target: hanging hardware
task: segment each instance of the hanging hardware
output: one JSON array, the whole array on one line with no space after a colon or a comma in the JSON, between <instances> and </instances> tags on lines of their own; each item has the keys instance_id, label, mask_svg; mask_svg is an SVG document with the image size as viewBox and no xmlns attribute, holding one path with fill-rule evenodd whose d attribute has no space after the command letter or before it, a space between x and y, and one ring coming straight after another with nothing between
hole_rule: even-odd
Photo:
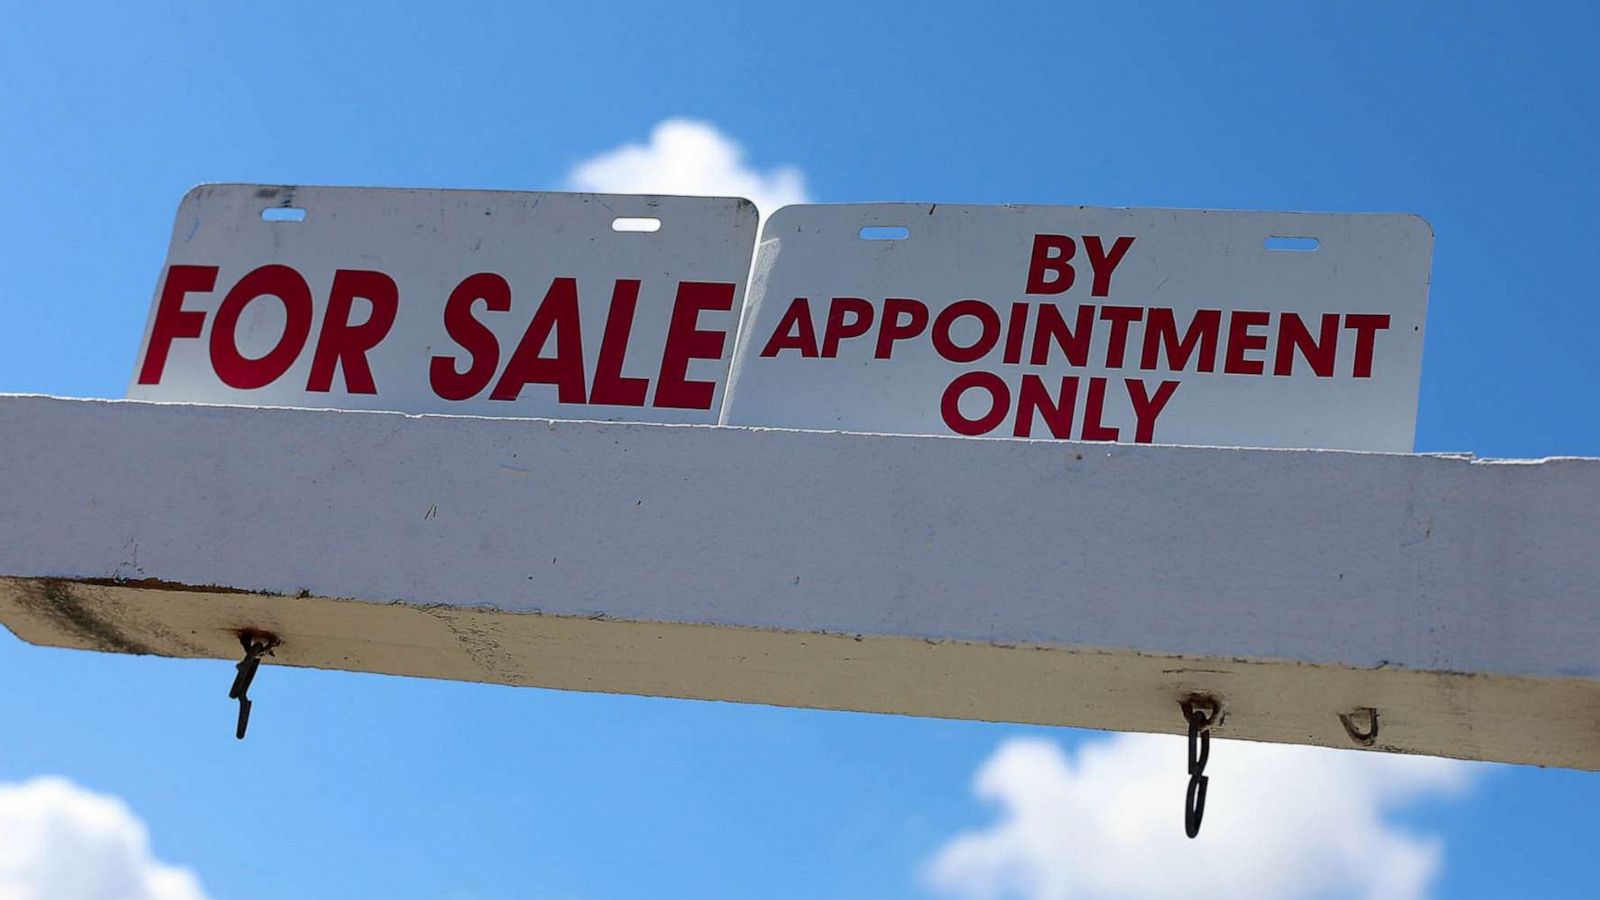
<instances>
[{"instance_id":1,"label":"hanging hardware","mask_svg":"<svg viewBox=\"0 0 1600 900\"><path fill-rule=\"evenodd\" d=\"M1220 722L1222 707L1216 699L1208 696L1193 696L1179 703L1187 723L1188 773L1190 777L1185 800L1185 828L1187 836L1192 839L1198 836L1204 815L1209 778L1204 773L1209 759L1211 728Z\"/></svg>"},{"instance_id":2,"label":"hanging hardware","mask_svg":"<svg viewBox=\"0 0 1600 900\"><path fill-rule=\"evenodd\" d=\"M245 736L252 704L247 695L248 690L259 668L262 656L270 653L278 643L276 636L262 632L242 631L238 636L244 651L244 658L236 665L237 673L229 692L229 698L239 701L239 707L236 731L236 738L242 740Z\"/></svg>"},{"instance_id":3,"label":"hanging hardware","mask_svg":"<svg viewBox=\"0 0 1600 900\"><path fill-rule=\"evenodd\" d=\"M1379 717L1377 709L1373 707L1357 707L1351 713L1338 713L1338 718L1348 736L1357 744L1366 747L1374 746L1379 732ZM1358 730L1353 722L1354 717L1361 714L1365 715L1369 724L1365 730Z\"/></svg>"}]
</instances>

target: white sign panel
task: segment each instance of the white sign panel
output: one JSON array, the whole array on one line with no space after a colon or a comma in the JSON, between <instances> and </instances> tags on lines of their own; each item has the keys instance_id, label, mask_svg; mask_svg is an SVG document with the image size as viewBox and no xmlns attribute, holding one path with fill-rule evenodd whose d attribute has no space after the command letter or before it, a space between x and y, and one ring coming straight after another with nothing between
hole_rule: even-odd
<instances>
[{"instance_id":1,"label":"white sign panel","mask_svg":"<svg viewBox=\"0 0 1600 900\"><path fill-rule=\"evenodd\" d=\"M1175 210L873 204L787 207L771 217L763 231L722 420L729 424L897 433L1239 446L1339 448L1409 452L1412 448L1432 239L1428 223L1416 216L1224 212Z\"/></svg>"},{"instance_id":2,"label":"white sign panel","mask_svg":"<svg viewBox=\"0 0 1600 900\"><path fill-rule=\"evenodd\" d=\"M193 189L182 202L128 395L149 400L714 424L720 407L758 220L754 206L740 199L542 193L210 185Z\"/></svg>"}]
</instances>

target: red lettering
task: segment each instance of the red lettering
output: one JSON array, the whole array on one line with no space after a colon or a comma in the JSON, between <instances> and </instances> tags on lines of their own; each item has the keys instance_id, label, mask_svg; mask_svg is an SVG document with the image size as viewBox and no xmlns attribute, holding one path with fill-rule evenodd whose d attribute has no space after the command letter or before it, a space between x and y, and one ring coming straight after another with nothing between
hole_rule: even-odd
<instances>
[{"instance_id":1,"label":"red lettering","mask_svg":"<svg viewBox=\"0 0 1600 900\"><path fill-rule=\"evenodd\" d=\"M1026 294L1057 294L1065 292L1074 284L1075 270L1069 263L1076 251L1076 245L1072 238L1064 235L1036 234L1033 243L1027 279ZM1055 277L1047 279L1046 274Z\"/></svg>"},{"instance_id":2,"label":"red lettering","mask_svg":"<svg viewBox=\"0 0 1600 900\"><path fill-rule=\"evenodd\" d=\"M999 340L1001 324L998 312L984 301L973 299L963 299L955 302L944 308L935 320L932 338L934 347L940 356L952 362L965 363L975 361L990 352ZM955 343L951 333L955 321L964 316L971 316L978 319L982 330L977 340L969 346L963 347Z\"/></svg>"},{"instance_id":3,"label":"red lettering","mask_svg":"<svg viewBox=\"0 0 1600 900\"><path fill-rule=\"evenodd\" d=\"M1140 379L1127 379L1126 384L1136 421L1135 443L1152 443L1157 418L1181 382L1174 380L1168 380L1161 383L1153 397L1148 396L1144 382Z\"/></svg>"},{"instance_id":4,"label":"red lettering","mask_svg":"<svg viewBox=\"0 0 1600 900\"><path fill-rule=\"evenodd\" d=\"M618 279L615 283L588 403L638 407L644 406L649 382L647 378L622 376L621 371L625 360L641 282L636 279Z\"/></svg>"},{"instance_id":5,"label":"red lettering","mask_svg":"<svg viewBox=\"0 0 1600 900\"><path fill-rule=\"evenodd\" d=\"M367 354L383 340L393 326L398 311L398 290L394 281L384 273L373 270L336 270L330 291L328 306L313 357L306 389L310 392L330 392L336 368L343 370L347 392L351 394L377 394ZM371 308L365 321L358 326L349 323L354 300L359 297L366 300Z\"/></svg>"},{"instance_id":6,"label":"red lettering","mask_svg":"<svg viewBox=\"0 0 1600 900\"><path fill-rule=\"evenodd\" d=\"M732 309L736 286L731 283L686 282L680 283L664 347L662 363L653 406L705 410L711 408L716 386L715 382L687 380L689 362L694 359L721 359L727 330L702 330L697 326L700 312L707 310L726 312ZM809 313L805 318L809 326Z\"/></svg>"},{"instance_id":7,"label":"red lettering","mask_svg":"<svg viewBox=\"0 0 1600 900\"><path fill-rule=\"evenodd\" d=\"M213 321L209 342L211 363L221 381L238 390L253 390L269 385L283 375L299 356L309 336L313 314L313 303L309 288L302 276L294 269L284 265L273 264L260 267L245 275L226 296ZM249 304L258 298L270 295L276 297L283 306L286 314L285 329L272 349L258 359L245 358L237 347L236 332L239 319Z\"/></svg>"},{"instance_id":8,"label":"red lettering","mask_svg":"<svg viewBox=\"0 0 1600 900\"><path fill-rule=\"evenodd\" d=\"M941 414L946 425L957 434L972 436L980 435L990 432L1002 422L1009 411L1010 391L1003 379L993 373L981 371L966 372L955 379L945 390L941 399ZM976 388L989 394L989 408L987 412L975 419L968 419L960 412L959 403L962 396L967 390Z\"/></svg>"},{"instance_id":9,"label":"red lettering","mask_svg":"<svg viewBox=\"0 0 1600 900\"><path fill-rule=\"evenodd\" d=\"M1133 322L1140 321L1143 316L1143 307L1107 306L1101 308L1101 318L1112 325L1107 345L1106 366L1110 368L1120 368L1123 364L1126 350L1128 327Z\"/></svg>"},{"instance_id":10,"label":"red lettering","mask_svg":"<svg viewBox=\"0 0 1600 900\"><path fill-rule=\"evenodd\" d=\"M764 359L774 357L782 350L797 349L803 358L815 358L820 356L808 299L801 297L795 299L788 308L760 354Z\"/></svg>"},{"instance_id":11,"label":"red lettering","mask_svg":"<svg viewBox=\"0 0 1600 900\"><path fill-rule=\"evenodd\" d=\"M1104 297L1108 295L1113 272L1120 263L1136 239L1130 236L1118 237L1109 253L1105 251L1100 236L1090 235L1082 237L1093 272L1091 295L1097 297Z\"/></svg>"},{"instance_id":12,"label":"red lettering","mask_svg":"<svg viewBox=\"0 0 1600 900\"><path fill-rule=\"evenodd\" d=\"M1299 315L1292 313L1284 313L1280 316L1273 375L1286 376L1292 373L1294 353L1297 349L1315 374L1319 377L1332 377L1334 372L1340 316L1336 314L1325 314L1321 317L1320 338L1315 341Z\"/></svg>"},{"instance_id":13,"label":"red lettering","mask_svg":"<svg viewBox=\"0 0 1600 900\"><path fill-rule=\"evenodd\" d=\"M1144 333L1140 367L1146 371L1158 368L1158 349L1164 349L1170 371L1182 371L1198 349L1197 372L1214 372L1222 311L1216 309L1198 309L1181 340L1177 336L1174 314L1171 308L1154 307L1150 309Z\"/></svg>"},{"instance_id":14,"label":"red lettering","mask_svg":"<svg viewBox=\"0 0 1600 900\"><path fill-rule=\"evenodd\" d=\"M1353 368L1353 378L1371 378L1376 331L1390 328L1390 316L1386 314L1347 314L1344 319L1345 327L1356 331L1357 335Z\"/></svg>"},{"instance_id":15,"label":"red lettering","mask_svg":"<svg viewBox=\"0 0 1600 900\"><path fill-rule=\"evenodd\" d=\"M929 311L926 305L919 300L906 298L889 298L885 300L883 316L876 341L874 359L890 359L894 342L916 337L926 329L929 321ZM908 317L903 323L900 318L903 312Z\"/></svg>"},{"instance_id":16,"label":"red lettering","mask_svg":"<svg viewBox=\"0 0 1600 900\"><path fill-rule=\"evenodd\" d=\"M844 339L858 337L869 330L874 320L874 309L871 303L861 298L845 297L836 297L831 302L822 342L821 355L825 358L836 358L840 341Z\"/></svg>"},{"instance_id":17,"label":"red lettering","mask_svg":"<svg viewBox=\"0 0 1600 900\"><path fill-rule=\"evenodd\" d=\"M1011 304L1011 311L1007 328L1005 345L1002 360L1005 364L1015 365L1020 363L1026 326L1029 304L1019 302Z\"/></svg>"},{"instance_id":18,"label":"red lettering","mask_svg":"<svg viewBox=\"0 0 1600 900\"><path fill-rule=\"evenodd\" d=\"M1264 350L1268 339L1264 334L1251 334L1249 328L1264 326L1271 320L1268 312L1248 311L1235 311L1230 314L1224 373L1259 375L1264 371L1264 361L1245 358L1245 352Z\"/></svg>"},{"instance_id":19,"label":"red lettering","mask_svg":"<svg viewBox=\"0 0 1600 900\"><path fill-rule=\"evenodd\" d=\"M1013 432L1015 437L1030 437L1035 412L1042 413L1045 424L1056 439L1070 439L1079 379L1074 376L1062 377L1058 401L1051 397L1042 380L1034 374L1024 374L1018 391L1017 408Z\"/></svg>"},{"instance_id":20,"label":"red lettering","mask_svg":"<svg viewBox=\"0 0 1600 900\"><path fill-rule=\"evenodd\" d=\"M1058 307L1053 304L1041 304L1038 313L1030 358L1030 365L1045 365L1048 361L1052 342L1063 351L1071 367L1085 367L1088 363L1088 354L1093 331L1095 309L1094 305L1083 305L1078 307L1075 327L1069 330Z\"/></svg>"},{"instance_id":21,"label":"red lettering","mask_svg":"<svg viewBox=\"0 0 1600 900\"><path fill-rule=\"evenodd\" d=\"M576 278L559 277L554 280L520 340L490 396L491 400L514 401L525 385L532 383L556 385L558 402L583 405L587 395ZM556 356L550 357L539 355L553 334L556 342Z\"/></svg>"},{"instance_id":22,"label":"red lettering","mask_svg":"<svg viewBox=\"0 0 1600 900\"><path fill-rule=\"evenodd\" d=\"M203 312L182 310L183 297L189 293L207 293L213 291L219 267L207 266L175 265L169 268L159 299L145 356L138 380L138 384L158 384L162 377L172 341L179 338L193 339L201 336L205 316Z\"/></svg>"},{"instance_id":23,"label":"red lettering","mask_svg":"<svg viewBox=\"0 0 1600 900\"><path fill-rule=\"evenodd\" d=\"M443 323L448 335L469 354L471 361L466 372L456 372L454 357L434 355L430 362L430 384L436 395L445 400L458 401L469 399L483 390L492 378L498 366L499 348L494 333L474 317L472 307L480 298L488 311L508 312L511 305L511 289L503 277L495 273L481 272L468 276L452 291L443 314Z\"/></svg>"},{"instance_id":24,"label":"red lettering","mask_svg":"<svg viewBox=\"0 0 1600 900\"><path fill-rule=\"evenodd\" d=\"M1107 379L1099 377L1089 378L1083 421L1082 441L1117 441L1119 434L1119 428L1102 426Z\"/></svg>"}]
</instances>

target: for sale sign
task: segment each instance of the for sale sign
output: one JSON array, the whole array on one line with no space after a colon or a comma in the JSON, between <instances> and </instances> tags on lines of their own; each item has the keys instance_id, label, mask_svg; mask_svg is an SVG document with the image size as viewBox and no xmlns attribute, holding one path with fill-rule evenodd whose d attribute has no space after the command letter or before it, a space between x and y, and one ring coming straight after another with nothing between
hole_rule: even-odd
<instances>
[{"instance_id":1,"label":"for sale sign","mask_svg":"<svg viewBox=\"0 0 1600 900\"><path fill-rule=\"evenodd\" d=\"M729 424L939 435L1408 451L1412 448L1432 239L1427 222L1414 216L1221 212L1169 210L875 204L789 207L766 223L722 419Z\"/></svg>"},{"instance_id":2,"label":"for sale sign","mask_svg":"<svg viewBox=\"0 0 1600 900\"><path fill-rule=\"evenodd\" d=\"M128 395L135 399L714 424L720 407L757 225L755 207L740 199L542 193L211 185L194 189L182 202Z\"/></svg>"}]
</instances>

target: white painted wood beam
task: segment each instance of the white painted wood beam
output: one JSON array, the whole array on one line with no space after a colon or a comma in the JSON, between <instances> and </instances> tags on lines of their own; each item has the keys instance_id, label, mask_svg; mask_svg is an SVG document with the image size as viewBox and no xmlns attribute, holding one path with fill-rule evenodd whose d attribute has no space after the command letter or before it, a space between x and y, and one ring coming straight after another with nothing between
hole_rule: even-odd
<instances>
[{"instance_id":1,"label":"white painted wood beam","mask_svg":"<svg viewBox=\"0 0 1600 900\"><path fill-rule=\"evenodd\" d=\"M1382 725L1376 749L1600 769L1600 460L1485 461L1456 457L911 437L737 428L470 418L0 397L0 621L32 643L175 656L236 658L240 629L270 630L283 642L268 662L574 689L1130 730L1181 731L1177 700L1194 691L1215 694L1228 705L1220 736L1351 747L1337 713L1376 706Z\"/></svg>"}]
</instances>

